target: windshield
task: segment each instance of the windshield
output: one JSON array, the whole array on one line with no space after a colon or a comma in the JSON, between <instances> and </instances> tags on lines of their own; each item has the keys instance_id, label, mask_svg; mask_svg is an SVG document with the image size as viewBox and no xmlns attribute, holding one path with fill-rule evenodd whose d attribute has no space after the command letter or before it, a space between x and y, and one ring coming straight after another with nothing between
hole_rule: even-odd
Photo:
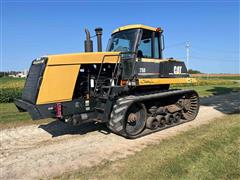
<instances>
[{"instance_id":1,"label":"windshield","mask_svg":"<svg viewBox=\"0 0 240 180\"><path fill-rule=\"evenodd\" d=\"M113 34L109 41L107 49L107 51L124 52L134 52L136 44L137 38L138 32L139 34L139 29L133 29L129 30L121 31L120 32Z\"/></svg>"}]
</instances>

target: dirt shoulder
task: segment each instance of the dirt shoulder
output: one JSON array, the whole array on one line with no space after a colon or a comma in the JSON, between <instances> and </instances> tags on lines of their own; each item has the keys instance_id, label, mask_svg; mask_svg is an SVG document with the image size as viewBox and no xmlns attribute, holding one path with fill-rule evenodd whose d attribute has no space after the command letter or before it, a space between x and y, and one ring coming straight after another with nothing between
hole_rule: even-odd
<instances>
[{"instance_id":1,"label":"dirt shoulder","mask_svg":"<svg viewBox=\"0 0 240 180\"><path fill-rule=\"evenodd\" d=\"M239 113L240 102L239 101L240 93L233 93L224 95L205 98L201 100L202 105L198 116L194 121L187 123L162 131L134 140L129 140L108 132L106 128L102 125L92 124L86 124L79 127L71 127L56 121L48 124L24 126L11 129L6 129L1 131L0 175L0 179L30 179L50 177L56 176L65 172L76 170L82 167L88 167L96 165L106 160L114 160L125 157L138 151L140 151L145 147L150 144L158 143L162 140L175 135L181 132L186 131L190 128L199 126L208 123L218 117L231 113Z\"/></svg>"}]
</instances>

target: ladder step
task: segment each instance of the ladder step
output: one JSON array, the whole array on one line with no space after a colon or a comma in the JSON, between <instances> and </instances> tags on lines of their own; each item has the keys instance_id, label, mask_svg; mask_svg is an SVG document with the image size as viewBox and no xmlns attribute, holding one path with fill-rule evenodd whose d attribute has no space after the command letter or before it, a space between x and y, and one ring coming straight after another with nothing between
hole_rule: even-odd
<instances>
[{"instance_id":1,"label":"ladder step","mask_svg":"<svg viewBox=\"0 0 240 180\"><path fill-rule=\"evenodd\" d=\"M99 97L98 96L99 100L106 102L109 98L105 96L101 96L103 97Z\"/></svg>"},{"instance_id":2,"label":"ladder step","mask_svg":"<svg viewBox=\"0 0 240 180\"><path fill-rule=\"evenodd\" d=\"M101 86L102 89L107 89L111 88L111 86Z\"/></svg>"},{"instance_id":3,"label":"ladder step","mask_svg":"<svg viewBox=\"0 0 240 180\"><path fill-rule=\"evenodd\" d=\"M96 107L95 109L100 112L104 112L106 110L101 108Z\"/></svg>"}]
</instances>

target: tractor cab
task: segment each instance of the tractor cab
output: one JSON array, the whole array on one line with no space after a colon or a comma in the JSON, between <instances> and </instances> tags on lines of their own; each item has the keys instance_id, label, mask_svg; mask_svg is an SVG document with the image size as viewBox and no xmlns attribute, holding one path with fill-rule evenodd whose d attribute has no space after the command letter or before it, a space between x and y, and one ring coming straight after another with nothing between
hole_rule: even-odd
<instances>
[{"instance_id":1,"label":"tractor cab","mask_svg":"<svg viewBox=\"0 0 240 180\"><path fill-rule=\"evenodd\" d=\"M109 51L114 52L112 51L120 52L128 54L128 56L132 53L137 55L138 58L162 59L162 53L164 45L164 42L162 34L163 31L159 28L155 28L143 25L131 25L127 26L121 27L113 31L113 32L108 44L107 51Z\"/></svg>"}]
</instances>

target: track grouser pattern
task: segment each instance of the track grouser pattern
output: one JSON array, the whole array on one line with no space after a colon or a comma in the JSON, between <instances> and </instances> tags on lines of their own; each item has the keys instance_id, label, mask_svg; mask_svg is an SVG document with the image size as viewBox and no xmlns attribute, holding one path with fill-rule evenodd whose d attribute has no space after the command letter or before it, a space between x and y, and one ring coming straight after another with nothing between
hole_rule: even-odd
<instances>
[{"instance_id":1,"label":"track grouser pattern","mask_svg":"<svg viewBox=\"0 0 240 180\"><path fill-rule=\"evenodd\" d=\"M144 95L134 95L128 96L118 99L113 107L110 120L107 126L115 133L121 135L128 138L135 138L154 132L180 124L186 122L193 120L197 115L199 108L199 99L198 95L195 91L191 90L172 90L170 91L162 92Z\"/></svg>"}]
</instances>

